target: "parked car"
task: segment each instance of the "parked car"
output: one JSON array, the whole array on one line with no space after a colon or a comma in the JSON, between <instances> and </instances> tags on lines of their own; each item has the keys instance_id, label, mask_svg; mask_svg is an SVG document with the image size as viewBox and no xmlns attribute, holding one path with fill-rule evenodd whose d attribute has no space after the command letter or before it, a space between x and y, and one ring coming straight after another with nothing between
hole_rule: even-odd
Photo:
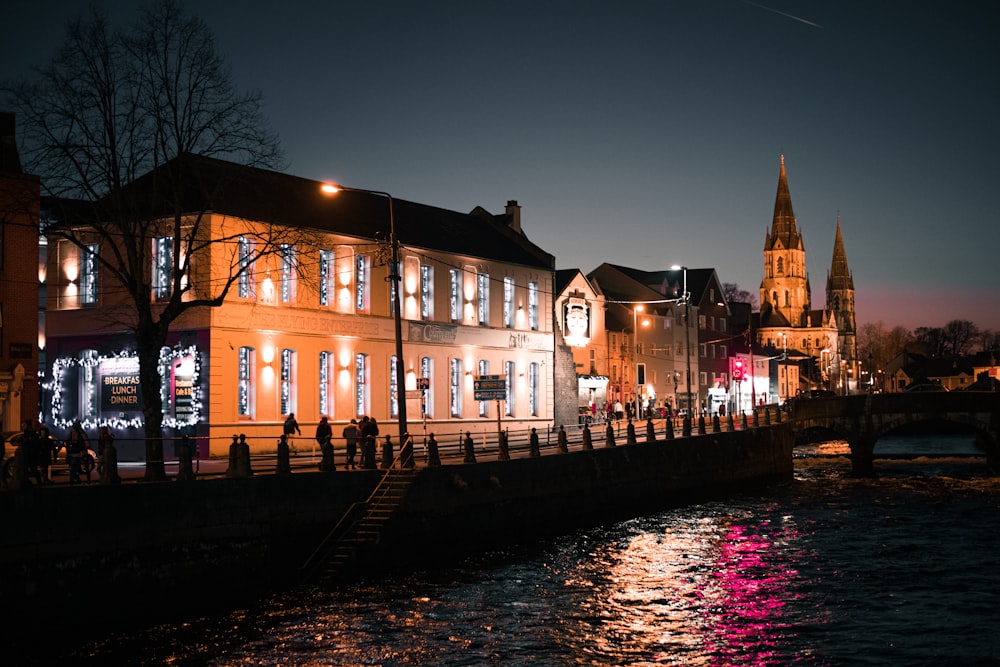
<instances>
[{"instance_id":1,"label":"parked car","mask_svg":"<svg viewBox=\"0 0 1000 667\"><path fill-rule=\"evenodd\" d=\"M909 385L903 390L906 392L941 392L948 391L946 388L939 384L931 382L922 382Z\"/></svg>"}]
</instances>

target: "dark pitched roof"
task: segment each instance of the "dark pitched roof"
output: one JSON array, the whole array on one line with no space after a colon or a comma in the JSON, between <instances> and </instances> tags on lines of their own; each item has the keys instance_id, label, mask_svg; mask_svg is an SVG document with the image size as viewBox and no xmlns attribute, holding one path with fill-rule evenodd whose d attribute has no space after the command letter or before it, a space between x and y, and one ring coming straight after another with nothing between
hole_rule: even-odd
<instances>
[{"instance_id":1,"label":"dark pitched roof","mask_svg":"<svg viewBox=\"0 0 1000 667\"><path fill-rule=\"evenodd\" d=\"M835 241L831 266L827 280L827 290L828 294L833 290L854 290L853 278L849 269L841 230L839 214L836 227Z\"/></svg>"},{"instance_id":2,"label":"dark pitched roof","mask_svg":"<svg viewBox=\"0 0 1000 667\"><path fill-rule=\"evenodd\" d=\"M559 269L555 271L555 294L561 294L569 283L574 279L576 275L582 272L578 269L575 268L571 269Z\"/></svg>"},{"instance_id":3,"label":"dark pitched roof","mask_svg":"<svg viewBox=\"0 0 1000 667\"><path fill-rule=\"evenodd\" d=\"M178 208L187 214L208 211L267 223L325 231L366 239L389 236L389 198L376 192L343 190L332 197L321 193L321 182L208 157L185 154L142 176L126 188L126 198L132 207L151 219L171 215ZM506 225L506 215L492 216L477 208L473 213L463 213L392 198L395 231L401 244L408 247L434 250L554 270L555 258Z\"/></svg>"}]
</instances>

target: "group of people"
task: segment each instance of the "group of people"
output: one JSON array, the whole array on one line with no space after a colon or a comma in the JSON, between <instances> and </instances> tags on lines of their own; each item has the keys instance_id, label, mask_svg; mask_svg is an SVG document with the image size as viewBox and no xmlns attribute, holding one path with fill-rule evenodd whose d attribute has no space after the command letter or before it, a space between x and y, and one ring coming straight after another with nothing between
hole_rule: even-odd
<instances>
[{"instance_id":1,"label":"group of people","mask_svg":"<svg viewBox=\"0 0 1000 667\"><path fill-rule=\"evenodd\" d=\"M379 434L379 430L377 422L374 417L364 416L359 420L353 419L343 428L342 435L346 444L346 468L353 469L358 467L357 460L359 445L361 458L360 465L364 468L375 468L376 452L376 439ZM296 453L295 436L301 436L301 430L294 413L290 413L285 420L283 427L283 432L291 453ZM328 418L324 416L316 427L315 440L321 447L332 442L333 432Z\"/></svg>"},{"instance_id":2,"label":"group of people","mask_svg":"<svg viewBox=\"0 0 1000 667\"><path fill-rule=\"evenodd\" d=\"M28 479L38 485L48 484L52 482L52 466L57 462L60 450L66 448L65 460L69 468L69 480L71 484L80 483L85 476L87 482L91 481L91 471L101 463L101 457L107 447L113 445L114 437L108 426L102 426L98 433L98 446L96 460L91 450L90 440L80 421L72 423L65 441L61 443L53 437L48 427L43 424L35 426L32 420L26 419L23 423L18 445ZM4 456L15 456L14 452L4 452ZM19 463L13 462L7 465L22 465Z\"/></svg>"}]
</instances>

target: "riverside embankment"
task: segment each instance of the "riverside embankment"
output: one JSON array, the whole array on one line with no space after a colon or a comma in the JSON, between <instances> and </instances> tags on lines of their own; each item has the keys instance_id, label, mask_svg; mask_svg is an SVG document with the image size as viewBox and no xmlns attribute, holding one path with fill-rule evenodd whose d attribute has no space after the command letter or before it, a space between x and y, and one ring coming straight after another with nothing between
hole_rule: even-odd
<instances>
[{"instance_id":1,"label":"riverside embankment","mask_svg":"<svg viewBox=\"0 0 1000 667\"><path fill-rule=\"evenodd\" d=\"M206 609L239 606L266 593L296 584L300 567L352 504L365 501L380 481L381 471L340 471L323 473L259 474L249 478L34 489L0 493L5 530L0 533L0 599L11 630L66 628L66 622L80 630L93 623L139 624L203 613ZM372 567L421 565L498 544L508 544L666 506L727 494L742 487L791 479L793 436L787 424L770 427L611 447L595 441L595 449L532 458L421 468L366 565Z\"/></svg>"}]
</instances>

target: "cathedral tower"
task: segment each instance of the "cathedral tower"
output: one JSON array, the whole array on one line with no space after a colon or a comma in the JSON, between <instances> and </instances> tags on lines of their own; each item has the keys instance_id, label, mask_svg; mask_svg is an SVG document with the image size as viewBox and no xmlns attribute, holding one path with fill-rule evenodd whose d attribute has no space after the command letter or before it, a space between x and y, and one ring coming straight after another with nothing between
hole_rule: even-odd
<instances>
[{"instance_id":1,"label":"cathedral tower","mask_svg":"<svg viewBox=\"0 0 1000 667\"><path fill-rule=\"evenodd\" d=\"M782 155L774 212L771 227L766 236L764 251L764 275L760 288L761 319L776 327L782 325L796 327L805 326L810 306L811 293L806 268L804 244L796 223L787 181L784 159Z\"/></svg>"},{"instance_id":2,"label":"cathedral tower","mask_svg":"<svg viewBox=\"0 0 1000 667\"><path fill-rule=\"evenodd\" d=\"M840 355L845 362L856 361L856 341L855 296L853 278L849 269L840 224L840 218L838 213L834 247L832 261L826 284L826 308L833 313L839 333Z\"/></svg>"}]
</instances>

